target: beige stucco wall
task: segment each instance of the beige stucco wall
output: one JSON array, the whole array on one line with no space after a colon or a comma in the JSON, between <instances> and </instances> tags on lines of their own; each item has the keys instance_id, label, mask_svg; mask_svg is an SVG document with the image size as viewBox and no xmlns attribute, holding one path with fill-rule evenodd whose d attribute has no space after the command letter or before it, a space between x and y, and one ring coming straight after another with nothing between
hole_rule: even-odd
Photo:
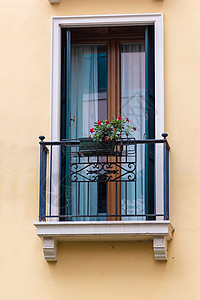
<instances>
[{"instance_id":1,"label":"beige stucco wall","mask_svg":"<svg viewBox=\"0 0 200 300\"><path fill-rule=\"evenodd\" d=\"M1 98L0 121L1 134L0 155L0 299L85 299L89 300L112 299L199 299L200 291L199 281L200 225L200 160L199 156L200 142L199 118L200 108L200 0L63 0L57 5L50 5L48 0L0 0L0 92ZM165 129L168 133L171 146L170 165L170 218L176 230L172 241L169 245L168 263L154 261L151 242L119 243L115 242L97 243L63 243L58 246L58 263L48 263L43 259L42 242L38 237L33 222L38 220L38 205L39 155L38 136L43 133L48 139L49 131L50 55L50 16L60 15L138 13L163 12L165 27Z\"/></svg>"}]
</instances>

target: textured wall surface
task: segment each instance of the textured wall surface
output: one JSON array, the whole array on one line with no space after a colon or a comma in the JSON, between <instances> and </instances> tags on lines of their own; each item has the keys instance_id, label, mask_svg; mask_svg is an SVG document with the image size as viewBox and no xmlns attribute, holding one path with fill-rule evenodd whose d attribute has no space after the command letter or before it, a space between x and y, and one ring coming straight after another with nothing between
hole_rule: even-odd
<instances>
[{"instance_id":1,"label":"textured wall surface","mask_svg":"<svg viewBox=\"0 0 200 300\"><path fill-rule=\"evenodd\" d=\"M200 2L195 0L61 0L60 4L51 5L47 0L0 0L0 35L1 39L0 56L0 90L1 98L0 121L1 135L0 156L0 265L1 299L85 299L89 300L114 299L199 299L200 289L199 283L200 223L199 213L200 209L200 161L199 157L200 141L199 119L200 103L200 16L199 18ZM164 16L165 48L165 130L169 135L169 141L171 145L170 160L170 218L176 230L173 239L169 244L168 263L158 262L154 260L151 242L61 243L58 248L58 263L47 263L44 259L42 251L42 241L38 238L33 222L38 220L39 145L38 147L38 136L42 134L48 138L49 133L50 87L50 52L51 16L58 15L141 13L162 12Z\"/></svg>"}]
</instances>

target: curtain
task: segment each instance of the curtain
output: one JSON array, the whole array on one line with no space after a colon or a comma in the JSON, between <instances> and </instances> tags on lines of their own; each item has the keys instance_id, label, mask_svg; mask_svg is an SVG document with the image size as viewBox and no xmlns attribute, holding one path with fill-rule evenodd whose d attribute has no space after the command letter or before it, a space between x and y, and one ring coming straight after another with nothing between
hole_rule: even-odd
<instances>
[{"instance_id":1,"label":"curtain","mask_svg":"<svg viewBox=\"0 0 200 300\"><path fill-rule=\"evenodd\" d=\"M121 114L122 118L128 118L132 126L136 127L136 131L129 137L133 137L137 139L145 139L145 45L141 43L128 43L121 45ZM137 159L136 163L137 167L136 172L136 182L121 183L121 214L145 214L145 175L144 171L145 167L145 145L138 145L137 150ZM122 220L143 220L143 217L123 217ZM132 149L129 150L134 150L132 145Z\"/></svg>"},{"instance_id":2,"label":"curtain","mask_svg":"<svg viewBox=\"0 0 200 300\"><path fill-rule=\"evenodd\" d=\"M73 45L71 52L71 116L75 115L76 121L74 125L71 125L71 139L86 137L89 137L90 129L94 126L94 122L98 120L98 113L99 105L98 100L99 96L98 94L99 86L98 88L99 80L99 65L98 61L100 56L98 53L98 45ZM85 182L78 183L71 183L71 214L74 215L97 215L97 183L93 182ZM85 218L83 217L79 217L72 220L97 220L93 217ZM87 163L87 158L81 158L81 161ZM90 162L93 160L90 156ZM77 161L77 158L73 159ZM82 177L81 180L85 180Z\"/></svg>"}]
</instances>

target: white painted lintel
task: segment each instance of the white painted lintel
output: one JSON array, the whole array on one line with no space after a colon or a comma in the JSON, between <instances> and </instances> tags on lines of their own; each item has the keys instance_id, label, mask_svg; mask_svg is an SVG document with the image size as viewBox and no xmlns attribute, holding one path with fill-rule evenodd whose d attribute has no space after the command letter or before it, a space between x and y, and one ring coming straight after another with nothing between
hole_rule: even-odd
<instances>
[{"instance_id":1,"label":"white painted lintel","mask_svg":"<svg viewBox=\"0 0 200 300\"><path fill-rule=\"evenodd\" d=\"M174 229L170 221L106 221L108 222L100 221L96 221L92 222L35 222L34 225L36 226L38 235L43 241L43 249L45 258L49 261L56 261L56 242L88 241L132 241L153 240L154 255L156 260L167 260L167 241L172 240L172 233Z\"/></svg>"}]
</instances>

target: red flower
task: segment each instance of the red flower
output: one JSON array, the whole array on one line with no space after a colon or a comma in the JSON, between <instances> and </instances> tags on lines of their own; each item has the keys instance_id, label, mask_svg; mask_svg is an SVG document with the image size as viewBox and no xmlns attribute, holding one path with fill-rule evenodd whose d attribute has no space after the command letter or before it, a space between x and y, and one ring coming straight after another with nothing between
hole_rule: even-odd
<instances>
[{"instance_id":1,"label":"red flower","mask_svg":"<svg viewBox=\"0 0 200 300\"><path fill-rule=\"evenodd\" d=\"M94 128L93 128L89 130L91 131L89 132L93 133L94 132Z\"/></svg>"},{"instance_id":2,"label":"red flower","mask_svg":"<svg viewBox=\"0 0 200 300\"><path fill-rule=\"evenodd\" d=\"M133 130L136 131L136 127L133 127Z\"/></svg>"},{"instance_id":3,"label":"red flower","mask_svg":"<svg viewBox=\"0 0 200 300\"><path fill-rule=\"evenodd\" d=\"M122 120L122 118L120 117L118 117L118 120Z\"/></svg>"},{"instance_id":4,"label":"red flower","mask_svg":"<svg viewBox=\"0 0 200 300\"><path fill-rule=\"evenodd\" d=\"M100 125L101 125L101 122L99 120L97 124Z\"/></svg>"},{"instance_id":5,"label":"red flower","mask_svg":"<svg viewBox=\"0 0 200 300\"><path fill-rule=\"evenodd\" d=\"M92 139L92 136L90 134L89 138Z\"/></svg>"},{"instance_id":6,"label":"red flower","mask_svg":"<svg viewBox=\"0 0 200 300\"><path fill-rule=\"evenodd\" d=\"M129 120L130 119L126 118L126 121L129 122Z\"/></svg>"},{"instance_id":7,"label":"red flower","mask_svg":"<svg viewBox=\"0 0 200 300\"><path fill-rule=\"evenodd\" d=\"M109 123L109 121L107 119L106 122L105 122L107 126Z\"/></svg>"},{"instance_id":8,"label":"red flower","mask_svg":"<svg viewBox=\"0 0 200 300\"><path fill-rule=\"evenodd\" d=\"M109 141L109 137L107 135L105 138L105 141Z\"/></svg>"}]
</instances>

